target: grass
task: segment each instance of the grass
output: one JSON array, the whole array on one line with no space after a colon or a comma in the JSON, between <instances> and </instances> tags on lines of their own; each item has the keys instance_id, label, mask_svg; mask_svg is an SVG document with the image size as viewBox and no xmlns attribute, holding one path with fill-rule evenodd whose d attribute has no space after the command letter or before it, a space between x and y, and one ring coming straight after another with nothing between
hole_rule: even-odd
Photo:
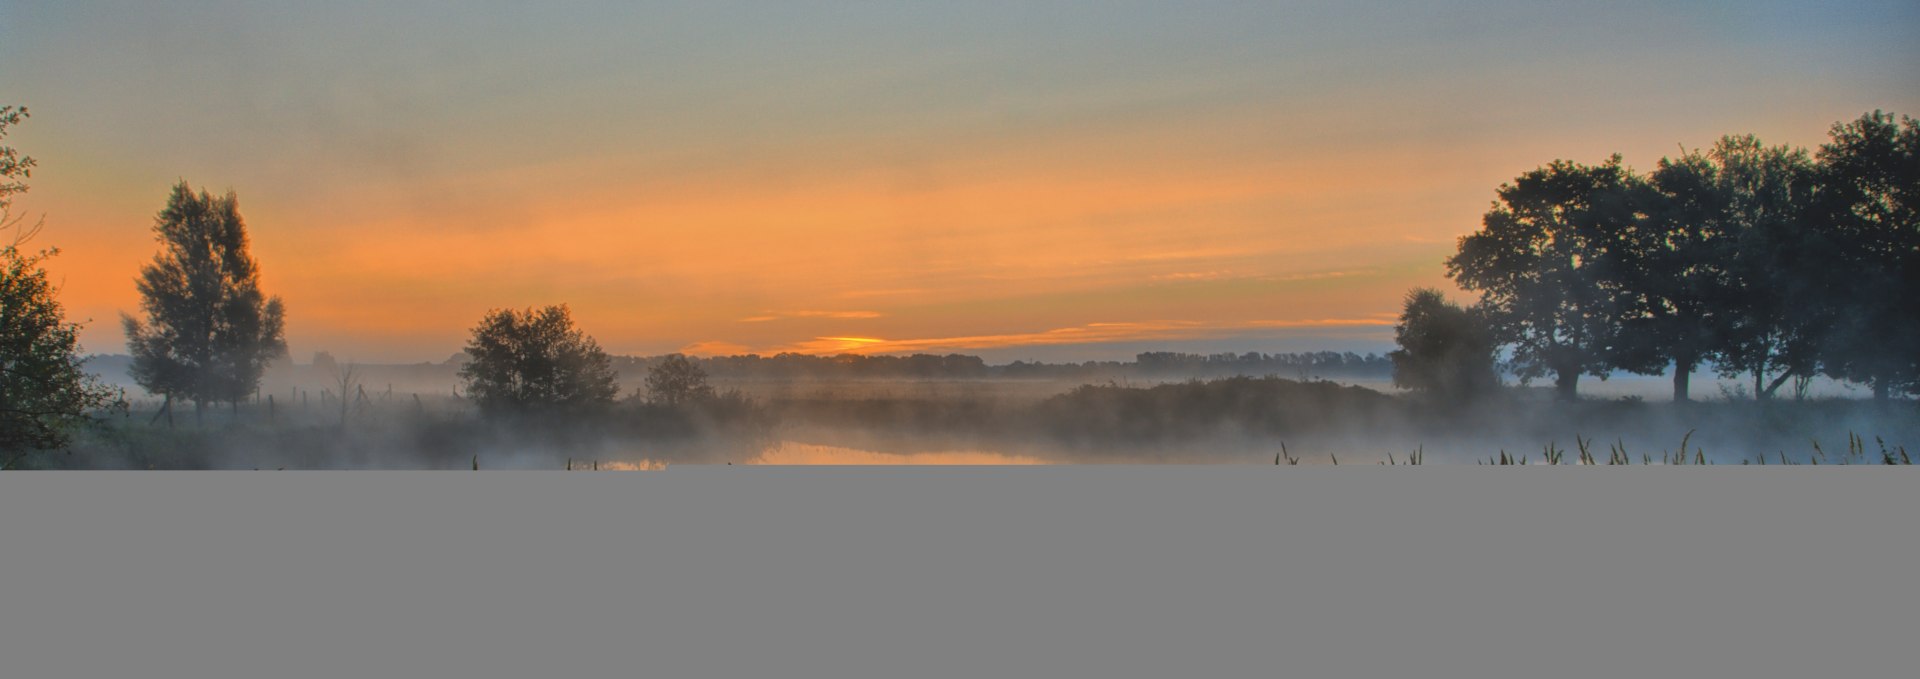
<instances>
[{"instance_id":1,"label":"grass","mask_svg":"<svg viewBox=\"0 0 1920 679\"><path fill-rule=\"evenodd\" d=\"M1848 465L1876 463L1885 466L1909 466L1913 464L1909 453L1904 446L1888 446L1882 437L1874 437L1878 450L1878 459L1869 455L1864 436L1849 431L1847 438L1847 448L1844 453L1830 458L1817 439L1810 439L1812 451L1801 461L1788 457L1784 451L1777 452L1776 463L1783 465L1814 465L1829 464ZM1634 463L1624 444L1619 442L1610 445L1604 464L1592 450L1593 440L1575 436L1577 456L1576 464L1582 466L1597 466L1603 464L1611 466L1630 465ZM1682 438L1677 451L1662 451L1658 464L1664 466L1706 466L1719 463L1708 457L1703 447L1693 446L1689 455L1689 445L1694 432L1690 430ZM1476 460L1476 465L1529 465L1529 456L1513 456L1503 450L1484 460ZM1550 443L1543 448L1542 462L1547 466L1563 465L1565 451ZM1768 458L1763 452L1740 459L1739 465L1768 465ZM1639 461L1643 465L1655 465L1651 454L1643 453ZM1394 457L1389 452L1386 464L1394 464ZM1420 464L1419 458L1415 457L1408 463Z\"/></svg>"}]
</instances>

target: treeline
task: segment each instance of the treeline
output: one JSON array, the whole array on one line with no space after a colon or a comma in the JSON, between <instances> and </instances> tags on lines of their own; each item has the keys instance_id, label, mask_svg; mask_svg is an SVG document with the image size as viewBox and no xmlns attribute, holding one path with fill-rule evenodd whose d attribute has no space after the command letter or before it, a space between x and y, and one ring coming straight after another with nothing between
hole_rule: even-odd
<instances>
[{"instance_id":1,"label":"treeline","mask_svg":"<svg viewBox=\"0 0 1920 679\"><path fill-rule=\"evenodd\" d=\"M982 357L961 354L867 355L844 354L829 356L783 353L770 356L749 355L690 358L714 378L785 380L822 379L1063 379L1189 377L1282 375L1292 377L1388 377L1392 367L1385 355L1326 352L1268 354L1259 352L1202 354L1167 352L1139 353L1133 362L1099 361L1056 363L1018 361L1002 365L989 365ZM638 374L662 358L617 357L613 365L624 374Z\"/></svg>"},{"instance_id":2,"label":"treeline","mask_svg":"<svg viewBox=\"0 0 1920 679\"><path fill-rule=\"evenodd\" d=\"M1095 361L1059 363L1017 361L994 366L978 356L958 354L870 355L815 355L792 353L699 357L684 357L714 379L786 381L868 379L1035 379L1076 380L1133 378L1178 378L1274 375L1299 379L1343 377L1348 378L1385 379L1391 376L1392 364L1384 354L1324 351L1296 353L1214 353L1149 352L1138 354L1134 361ZM442 363L362 366L389 378L415 383L450 379L471 359L463 352ZM611 369L625 379L643 375L673 355L654 356L609 356ZM339 362L328 352L318 352L308 365L281 368L311 380L325 381L338 371ZM103 355L89 358L89 366L97 372L109 372L127 364L127 358Z\"/></svg>"},{"instance_id":3,"label":"treeline","mask_svg":"<svg viewBox=\"0 0 1920 679\"><path fill-rule=\"evenodd\" d=\"M1237 375L1254 376L1277 375L1285 377L1359 377L1384 378L1391 374L1392 364L1385 355L1323 351L1303 353L1262 353L1258 352L1202 354L1166 352L1153 352L1138 354L1135 365L1140 371L1150 374L1213 376Z\"/></svg>"},{"instance_id":4,"label":"treeline","mask_svg":"<svg viewBox=\"0 0 1920 679\"><path fill-rule=\"evenodd\" d=\"M1504 348L1509 369L1523 380L1550 376L1562 397L1574 398L1579 377L1622 371L1649 375L1672 371L1675 400L1687 400L1690 374L1708 365L1724 377L1751 377L1755 397L1771 398L1786 381L1824 376L1870 386L1877 400L1920 391L1920 141L1920 121L1876 111L1830 128L1830 140L1816 150L1766 145L1752 135L1724 137L1710 148L1661 159L1652 173L1637 173L1615 156L1596 166L1558 160L1501 186L1480 230L1460 239L1458 252L1446 261L1448 277L1481 297L1471 310L1453 309L1420 290L1411 295L1401 325L1396 380L1412 388L1456 392L1487 381L1470 374L1493 369L1486 357Z\"/></svg>"}]
</instances>

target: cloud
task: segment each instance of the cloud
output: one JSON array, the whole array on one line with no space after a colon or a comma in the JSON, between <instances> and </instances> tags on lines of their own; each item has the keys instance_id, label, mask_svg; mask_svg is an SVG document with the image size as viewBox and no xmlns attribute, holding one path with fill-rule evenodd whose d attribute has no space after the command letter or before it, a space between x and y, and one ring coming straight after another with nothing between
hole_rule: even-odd
<instances>
[{"instance_id":1,"label":"cloud","mask_svg":"<svg viewBox=\"0 0 1920 679\"><path fill-rule=\"evenodd\" d=\"M1148 252L1128 255L1122 259L1128 262L1158 262L1183 261L1201 259L1215 259L1246 256L1257 253L1245 248L1238 248L1230 249L1216 248L1214 249L1202 249Z\"/></svg>"},{"instance_id":2,"label":"cloud","mask_svg":"<svg viewBox=\"0 0 1920 679\"><path fill-rule=\"evenodd\" d=\"M892 289L853 290L840 293L840 297L848 299L855 299L875 297L921 295L931 291L926 288L900 288Z\"/></svg>"},{"instance_id":3,"label":"cloud","mask_svg":"<svg viewBox=\"0 0 1920 679\"><path fill-rule=\"evenodd\" d=\"M1371 327L1395 325L1396 321L1391 318L1383 318L1375 315L1367 318L1343 319L1310 319L1288 320L1259 320L1246 322L1242 327L1251 328L1304 328L1327 327Z\"/></svg>"},{"instance_id":4,"label":"cloud","mask_svg":"<svg viewBox=\"0 0 1920 679\"><path fill-rule=\"evenodd\" d=\"M1204 271L1202 272L1180 272L1155 275L1151 276L1149 280L1164 281L1178 281L1211 280L1229 276L1233 272L1227 271Z\"/></svg>"},{"instance_id":5,"label":"cloud","mask_svg":"<svg viewBox=\"0 0 1920 679\"><path fill-rule=\"evenodd\" d=\"M721 341L704 341L692 343L682 347L678 352L690 355L713 356L722 356L741 355L753 353L752 349L748 346L736 343Z\"/></svg>"},{"instance_id":6,"label":"cloud","mask_svg":"<svg viewBox=\"0 0 1920 679\"><path fill-rule=\"evenodd\" d=\"M796 318L821 318L841 320L870 319L881 318L884 314L874 311L831 311L801 310L799 311L769 312L764 314L740 319L739 322L749 322L754 323Z\"/></svg>"},{"instance_id":7,"label":"cloud","mask_svg":"<svg viewBox=\"0 0 1920 679\"><path fill-rule=\"evenodd\" d=\"M1072 345L1138 341L1203 339L1231 335L1249 330L1295 328L1366 328L1392 326L1395 320L1379 317L1356 318L1282 319L1217 323L1177 320L1091 323L1036 332L929 338L890 339L866 337L821 337L773 349L767 353L789 352L809 354L891 354L917 352L941 352L1031 346Z\"/></svg>"},{"instance_id":8,"label":"cloud","mask_svg":"<svg viewBox=\"0 0 1920 679\"><path fill-rule=\"evenodd\" d=\"M1288 282L1332 279L1367 275L1377 273L1377 269L1368 268L1364 269L1325 271L1295 274L1277 275L1264 277L1263 280L1279 282Z\"/></svg>"}]
</instances>

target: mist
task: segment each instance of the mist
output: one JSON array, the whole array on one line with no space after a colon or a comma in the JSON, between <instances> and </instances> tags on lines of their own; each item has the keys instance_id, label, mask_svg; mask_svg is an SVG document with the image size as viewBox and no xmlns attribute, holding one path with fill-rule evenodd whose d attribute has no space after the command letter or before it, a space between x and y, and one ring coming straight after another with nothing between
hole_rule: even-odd
<instances>
[{"instance_id":1,"label":"mist","mask_svg":"<svg viewBox=\"0 0 1920 679\"><path fill-rule=\"evenodd\" d=\"M1920 444L1920 403L1857 399L1858 389L1831 380L1811 384L1796 398L1760 400L1739 391L1739 380L1701 380L1719 395L1689 402L1663 401L1664 379L1619 375L1572 403L1557 398L1551 388L1510 385L1469 403L1394 388L1384 357L1353 354L1179 354L1158 352L1127 361L989 364L971 356L857 357L719 357L690 359L708 375L713 396L671 406L649 398L644 376L668 357L619 357L620 399L601 408L567 412L488 414L462 391L458 362L365 366L334 361L277 364L265 375L259 396L238 404L165 413L159 400L134 391L126 410L106 418L65 451L46 452L15 466L159 469L457 469L644 470L691 464L1163 464L1305 465L1450 464L1857 464L1905 461ZM96 356L88 367L109 381L125 383L124 357ZM1286 377L1270 369L1291 365Z\"/></svg>"}]
</instances>

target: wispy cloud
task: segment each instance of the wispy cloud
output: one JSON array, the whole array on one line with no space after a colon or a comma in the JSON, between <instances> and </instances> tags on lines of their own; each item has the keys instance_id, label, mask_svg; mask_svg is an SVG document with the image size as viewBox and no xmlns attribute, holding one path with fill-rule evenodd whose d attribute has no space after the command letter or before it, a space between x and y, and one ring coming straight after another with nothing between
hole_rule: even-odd
<instances>
[{"instance_id":1,"label":"wispy cloud","mask_svg":"<svg viewBox=\"0 0 1920 679\"><path fill-rule=\"evenodd\" d=\"M769 312L765 314L743 318L739 321L754 323L796 318L820 318L842 320L869 319L880 318L885 315L875 311L834 311L801 310L797 311Z\"/></svg>"},{"instance_id":2,"label":"wispy cloud","mask_svg":"<svg viewBox=\"0 0 1920 679\"><path fill-rule=\"evenodd\" d=\"M1153 275L1149 280L1162 281L1190 281L1219 279L1232 275L1231 271L1201 271L1199 272L1181 272Z\"/></svg>"},{"instance_id":3,"label":"wispy cloud","mask_svg":"<svg viewBox=\"0 0 1920 679\"><path fill-rule=\"evenodd\" d=\"M926 288L899 288L893 289L854 290L840 293L840 297L846 299L860 299L876 297L885 297L919 295L930 291Z\"/></svg>"},{"instance_id":4,"label":"wispy cloud","mask_svg":"<svg viewBox=\"0 0 1920 679\"><path fill-rule=\"evenodd\" d=\"M1376 317L1361 318L1300 319L1296 320L1260 320L1247 322L1239 327L1247 328L1307 328L1330 327L1367 327L1392 326L1396 322L1391 318Z\"/></svg>"},{"instance_id":5,"label":"wispy cloud","mask_svg":"<svg viewBox=\"0 0 1920 679\"><path fill-rule=\"evenodd\" d=\"M1395 322L1390 318L1365 317L1355 318L1279 319L1219 323L1179 320L1166 320L1090 323L1035 332L945 337L890 339L870 337L820 337L768 350L767 353L790 352L812 354L883 354L974 350L1013 347L1092 344L1135 341L1202 339L1229 335L1250 330L1296 328L1364 328L1390 326Z\"/></svg>"},{"instance_id":6,"label":"wispy cloud","mask_svg":"<svg viewBox=\"0 0 1920 679\"><path fill-rule=\"evenodd\" d=\"M1122 261L1133 262L1156 262L1185 261L1203 259L1216 259L1234 257L1243 257L1253 253L1247 249L1241 248L1217 248L1211 249L1178 250L1138 253L1124 257Z\"/></svg>"},{"instance_id":7,"label":"wispy cloud","mask_svg":"<svg viewBox=\"0 0 1920 679\"><path fill-rule=\"evenodd\" d=\"M1377 273L1378 269L1365 269L1321 271L1303 273L1275 275L1264 277L1263 280L1286 282L1335 279L1367 275Z\"/></svg>"},{"instance_id":8,"label":"wispy cloud","mask_svg":"<svg viewBox=\"0 0 1920 679\"><path fill-rule=\"evenodd\" d=\"M691 355L708 356L727 356L753 353L752 348L743 344L721 341L703 341L689 344L680 348L680 353Z\"/></svg>"}]
</instances>

